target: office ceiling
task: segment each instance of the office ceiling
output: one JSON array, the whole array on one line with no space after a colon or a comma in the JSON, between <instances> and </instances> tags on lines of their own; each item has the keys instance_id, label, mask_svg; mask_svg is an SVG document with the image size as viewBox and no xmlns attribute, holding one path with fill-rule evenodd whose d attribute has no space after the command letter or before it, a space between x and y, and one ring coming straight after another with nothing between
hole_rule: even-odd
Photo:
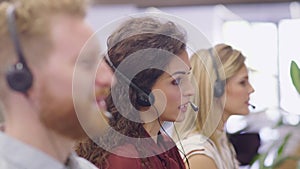
<instances>
[{"instance_id":1,"label":"office ceiling","mask_svg":"<svg viewBox=\"0 0 300 169\"><path fill-rule=\"evenodd\" d=\"M156 7L173 6L187 6L202 5L206 5L225 4L236 4L255 3L265 3L284 2L293 2L290 0L93 0L95 4L133 4L139 7L147 7L152 6Z\"/></svg>"}]
</instances>

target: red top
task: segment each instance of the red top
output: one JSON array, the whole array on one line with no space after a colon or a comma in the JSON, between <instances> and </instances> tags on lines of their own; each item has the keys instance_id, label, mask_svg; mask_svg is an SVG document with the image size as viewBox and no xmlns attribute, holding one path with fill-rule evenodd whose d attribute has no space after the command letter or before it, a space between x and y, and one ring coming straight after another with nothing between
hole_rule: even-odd
<instances>
[{"instance_id":1,"label":"red top","mask_svg":"<svg viewBox=\"0 0 300 169\"><path fill-rule=\"evenodd\" d=\"M147 144L143 144L143 148L150 151L148 152L153 155L145 158L147 160L147 164L151 166L150 168L155 169L185 169L184 163L174 142L169 138L160 134L159 133L157 144L152 139L147 132L148 138L145 142ZM139 153L136 146L131 143L125 143L113 149L113 153L108 156L106 169L138 169L149 168L147 167L143 167L142 161L139 157ZM119 154L126 154L126 157L121 155Z\"/></svg>"}]
</instances>

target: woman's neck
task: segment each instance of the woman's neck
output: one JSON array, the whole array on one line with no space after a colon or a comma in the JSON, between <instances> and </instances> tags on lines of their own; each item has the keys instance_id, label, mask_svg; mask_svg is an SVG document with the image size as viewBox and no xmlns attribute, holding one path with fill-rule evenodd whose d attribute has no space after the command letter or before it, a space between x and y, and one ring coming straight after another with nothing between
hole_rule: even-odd
<instances>
[{"instance_id":1,"label":"woman's neck","mask_svg":"<svg viewBox=\"0 0 300 169\"><path fill-rule=\"evenodd\" d=\"M159 120L157 120L147 123L146 122L143 126L144 128L152 138L153 139L156 144L157 142L157 136L159 132L160 128L161 127L159 122L157 121Z\"/></svg>"},{"instance_id":2,"label":"woman's neck","mask_svg":"<svg viewBox=\"0 0 300 169\"><path fill-rule=\"evenodd\" d=\"M218 125L217 129L221 131L224 131L225 125L230 115L228 115L230 114L224 111L223 115Z\"/></svg>"}]
</instances>

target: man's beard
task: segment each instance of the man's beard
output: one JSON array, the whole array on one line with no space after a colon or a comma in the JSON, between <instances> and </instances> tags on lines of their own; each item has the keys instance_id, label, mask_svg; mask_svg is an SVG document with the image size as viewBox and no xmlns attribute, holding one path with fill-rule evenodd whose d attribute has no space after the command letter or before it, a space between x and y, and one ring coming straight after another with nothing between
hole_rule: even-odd
<instances>
[{"instance_id":1,"label":"man's beard","mask_svg":"<svg viewBox=\"0 0 300 169\"><path fill-rule=\"evenodd\" d=\"M60 96L65 98L60 100L60 99L54 96L51 92L46 89L45 88L41 97L40 118L41 122L49 129L54 131L59 134L69 138L73 140L77 140L86 137L86 134L81 125L78 119L75 111L73 102L72 97L64 96Z\"/></svg>"}]
</instances>

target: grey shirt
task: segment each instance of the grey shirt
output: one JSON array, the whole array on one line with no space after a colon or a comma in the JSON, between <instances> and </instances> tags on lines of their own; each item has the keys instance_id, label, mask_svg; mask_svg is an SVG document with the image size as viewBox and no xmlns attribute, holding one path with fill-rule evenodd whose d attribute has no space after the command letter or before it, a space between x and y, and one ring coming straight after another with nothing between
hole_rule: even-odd
<instances>
[{"instance_id":1,"label":"grey shirt","mask_svg":"<svg viewBox=\"0 0 300 169\"><path fill-rule=\"evenodd\" d=\"M0 169L97 169L94 165L88 161L82 158L77 156L74 151L70 156L67 165L61 163L55 159L41 151L22 142L9 136L2 132L0 132Z\"/></svg>"}]
</instances>

